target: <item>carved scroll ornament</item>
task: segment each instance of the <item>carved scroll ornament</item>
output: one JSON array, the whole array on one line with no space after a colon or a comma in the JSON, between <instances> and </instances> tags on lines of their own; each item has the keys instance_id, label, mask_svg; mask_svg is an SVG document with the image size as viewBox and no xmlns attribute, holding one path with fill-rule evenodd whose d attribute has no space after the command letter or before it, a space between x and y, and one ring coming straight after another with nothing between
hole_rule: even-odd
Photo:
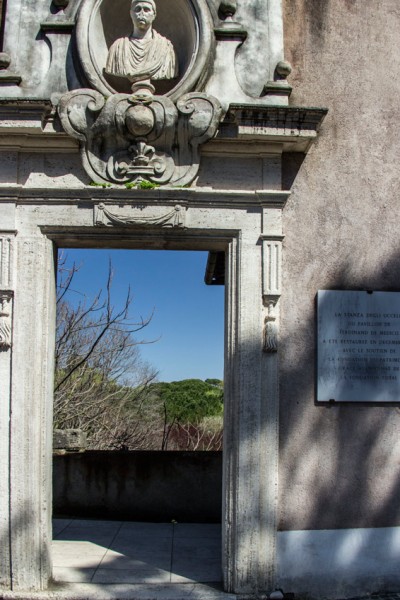
<instances>
[{"instance_id":1,"label":"carved scroll ornament","mask_svg":"<svg viewBox=\"0 0 400 600\"><path fill-rule=\"evenodd\" d=\"M84 168L94 182L122 184L139 182L145 180L161 185L183 186L191 183L197 174L199 166L199 146L214 136L222 115L221 106L215 98L199 93L186 94L175 104L166 96L141 97L124 94L115 94L106 99L98 92L88 89L81 89L64 94L59 101L58 110L62 125L67 133L80 141Z\"/></svg>"}]
</instances>

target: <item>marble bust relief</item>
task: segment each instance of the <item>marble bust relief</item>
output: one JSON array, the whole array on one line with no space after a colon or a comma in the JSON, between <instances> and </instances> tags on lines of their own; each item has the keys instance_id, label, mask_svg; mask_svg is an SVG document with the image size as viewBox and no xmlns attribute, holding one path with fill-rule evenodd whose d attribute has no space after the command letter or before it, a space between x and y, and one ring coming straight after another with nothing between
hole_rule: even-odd
<instances>
[{"instance_id":1,"label":"marble bust relief","mask_svg":"<svg viewBox=\"0 0 400 600\"><path fill-rule=\"evenodd\" d=\"M116 94L130 94L135 97L150 96L167 96L176 102L185 94L202 88L213 65L212 58L215 52L215 38L212 17L206 0L81 0L75 31L76 47L73 58L77 63L77 72L82 74L82 83L98 91L105 97Z\"/></svg>"},{"instance_id":2,"label":"marble bust relief","mask_svg":"<svg viewBox=\"0 0 400 600\"><path fill-rule=\"evenodd\" d=\"M126 78L133 84L132 88L133 92L139 88L146 87L151 91L151 80L173 79L178 76L178 64L174 48L171 41L159 34L152 26L153 22L156 17L156 5L154 0L132 0L130 14L133 25L133 30L130 36L119 38L110 47L107 58L105 73Z\"/></svg>"}]
</instances>

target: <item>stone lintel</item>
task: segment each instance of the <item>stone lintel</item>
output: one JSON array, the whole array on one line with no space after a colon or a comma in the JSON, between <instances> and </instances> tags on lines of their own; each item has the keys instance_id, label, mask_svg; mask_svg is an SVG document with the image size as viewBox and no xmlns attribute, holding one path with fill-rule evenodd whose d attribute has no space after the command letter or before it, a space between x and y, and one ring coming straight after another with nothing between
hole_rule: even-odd
<instances>
[{"instance_id":1,"label":"stone lintel","mask_svg":"<svg viewBox=\"0 0 400 600\"><path fill-rule=\"evenodd\" d=\"M256 190L252 191L236 190L220 190L180 188L166 187L147 190L121 188L117 186L104 188L92 186L86 186L74 189L38 188L28 188L23 186L15 185L13 186L0 186L0 203L13 201L20 205L25 204L56 203L92 205L102 201L118 203L135 204L168 204L185 203L198 206L204 205L208 206L240 208L250 205L254 206L283 208L290 194L290 191L268 190Z\"/></svg>"}]
</instances>

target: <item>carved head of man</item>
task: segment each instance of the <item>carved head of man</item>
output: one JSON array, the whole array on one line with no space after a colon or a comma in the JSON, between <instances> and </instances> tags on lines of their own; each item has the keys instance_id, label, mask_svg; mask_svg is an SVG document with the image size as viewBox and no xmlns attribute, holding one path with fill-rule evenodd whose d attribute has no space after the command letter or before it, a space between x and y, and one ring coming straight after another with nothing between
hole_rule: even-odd
<instances>
[{"instance_id":1,"label":"carved head of man","mask_svg":"<svg viewBox=\"0 0 400 600\"><path fill-rule=\"evenodd\" d=\"M131 5L130 13L131 17L134 27L134 31L138 32L143 33L150 29L154 20L156 16L156 6L154 0L132 0Z\"/></svg>"}]
</instances>

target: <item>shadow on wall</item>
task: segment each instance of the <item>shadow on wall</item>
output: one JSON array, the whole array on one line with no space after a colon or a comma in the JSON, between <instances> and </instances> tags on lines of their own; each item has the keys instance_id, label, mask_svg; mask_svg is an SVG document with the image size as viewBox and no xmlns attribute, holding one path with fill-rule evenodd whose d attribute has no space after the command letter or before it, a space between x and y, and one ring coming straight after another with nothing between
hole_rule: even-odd
<instances>
[{"instance_id":1,"label":"shadow on wall","mask_svg":"<svg viewBox=\"0 0 400 600\"><path fill-rule=\"evenodd\" d=\"M11 531L5 526L1 527L0 548L1 567L0 572L0 597L2 599L1 590L13 589L28 590L40 588L42 582L34 578L40 576L47 572L50 561L50 553L51 535L45 544L40 544L39 518L36 522L32 516L34 512L27 500L15 514L11 515ZM29 568L35 564L35 572L31 573ZM14 562L24 563L23 568L19 565L15 565ZM29 540L29 547L27 548L26 540Z\"/></svg>"},{"instance_id":2,"label":"shadow on wall","mask_svg":"<svg viewBox=\"0 0 400 600\"><path fill-rule=\"evenodd\" d=\"M309 310L310 317L286 333L280 344L282 358L281 387L281 429L280 522L281 536L296 530L318 530L328 558L335 558L335 568L340 570L344 581L352 566L363 563L365 578L369 573L369 560L376 550L377 533L381 535L379 548L380 556L389 560L400 555L400 536L387 528L400 525L400 446L399 437L400 415L398 406L350 405L316 405L314 401L315 329L314 310ZM394 282L400 281L400 253L396 252L379 271L361 280L353 275L351 260L343 266L340 276L329 281L320 279L325 289L372 289L384 291L395 291ZM310 570L310 558L315 558L312 545L316 540L306 531L297 531L297 562L287 572L295 579L296 568L311 588L313 578L320 577L326 589L333 570L330 560L324 561L325 571L318 574L316 565ZM32 512L28 505L13 521L13 542L18 549L18 534L27 528L32 532L32 540L38 539L38 523L31 518ZM324 529L367 528L383 528L377 532L370 529L354 533L346 531L337 536L334 545ZM375 590L399 581L387 574L383 562L380 576L374 579ZM36 544L36 554L31 557L33 564L46 564L47 548L39 550ZM9 539L7 534L0 541L3 553L7 553ZM359 593L360 584L353 578L354 572L347 578ZM247 515L251 518L252 506L250 497ZM263 424L264 433L268 435L268 421ZM308 556L303 552L308 542ZM292 541L291 550L296 549L296 544Z\"/></svg>"},{"instance_id":3,"label":"shadow on wall","mask_svg":"<svg viewBox=\"0 0 400 600\"><path fill-rule=\"evenodd\" d=\"M281 343L280 404L280 530L332 529L382 527L400 526L400 410L399 405L379 405L371 403L319 405L315 402L316 336L316 318L311 316L286 335ZM400 280L400 255L397 251L378 272L357 280L352 271L351 259L343 267L339 277L329 280L329 286L321 279L324 289L398 291L392 283ZM310 310L309 315L317 313Z\"/></svg>"},{"instance_id":4,"label":"shadow on wall","mask_svg":"<svg viewBox=\"0 0 400 600\"><path fill-rule=\"evenodd\" d=\"M157 522L166 522L219 523L221 519L222 475L222 452L206 451L199 452L163 451L88 451L81 453L70 453L53 456L53 516Z\"/></svg>"}]
</instances>

